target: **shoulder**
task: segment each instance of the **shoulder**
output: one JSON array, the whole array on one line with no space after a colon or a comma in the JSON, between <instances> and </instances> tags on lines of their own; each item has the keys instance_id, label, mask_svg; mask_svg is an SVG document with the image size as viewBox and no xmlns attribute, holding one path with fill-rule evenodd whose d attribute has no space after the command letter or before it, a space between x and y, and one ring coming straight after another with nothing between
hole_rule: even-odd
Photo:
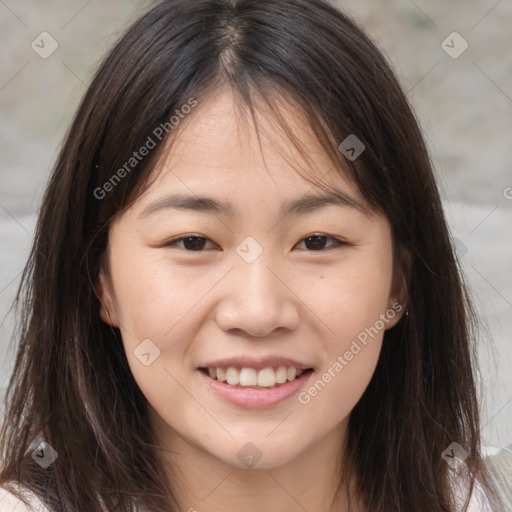
<instances>
[{"instance_id":1,"label":"shoulder","mask_svg":"<svg viewBox=\"0 0 512 512\"><path fill-rule=\"evenodd\" d=\"M35 495L27 489L17 484L8 484L6 487L0 486L0 510L3 512L49 512L48 510ZM31 506L27 506L24 502L18 499L15 495L10 492L9 485L12 487L17 487L17 490L26 497Z\"/></svg>"}]
</instances>

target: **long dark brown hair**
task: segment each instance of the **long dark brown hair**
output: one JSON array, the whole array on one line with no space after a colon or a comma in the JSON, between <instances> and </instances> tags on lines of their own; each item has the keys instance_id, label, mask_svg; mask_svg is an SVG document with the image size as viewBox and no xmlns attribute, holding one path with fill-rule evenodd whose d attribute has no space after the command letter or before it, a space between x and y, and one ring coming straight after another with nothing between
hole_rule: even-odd
<instances>
[{"instance_id":1,"label":"long dark brown hair","mask_svg":"<svg viewBox=\"0 0 512 512\"><path fill-rule=\"evenodd\" d=\"M452 471L441 455L455 441L469 454L463 465L472 482L477 478L491 499L494 489L481 454L479 415L475 379L475 316L456 259L426 147L414 115L395 76L380 52L356 24L323 0L168 0L158 3L130 27L99 67L67 133L43 200L32 249L16 299L19 323L17 356L5 399L6 411L0 439L3 458L0 483L16 481L33 490L52 511L70 512L131 511L140 505L157 512L179 510L162 467L156 439L149 425L148 404L130 372L119 331L99 319L100 304L95 286L112 219L135 200L147 184L149 174L167 147L167 137L155 138L155 131L192 100L199 102L218 87L228 85L255 120L262 104L301 149L280 112L278 96L296 104L339 172L348 172L370 205L384 214L391 223L397 267L407 276L407 316L385 334L377 369L362 397L351 412L345 454L345 465L358 479L357 493L370 512L453 512L449 475ZM58 459L46 469L35 463L30 453L37 439L43 439L58 452ZM157 147L117 180L112 177L152 135ZM366 147L357 160L348 159L337 146L353 133Z\"/></svg>"}]
</instances>

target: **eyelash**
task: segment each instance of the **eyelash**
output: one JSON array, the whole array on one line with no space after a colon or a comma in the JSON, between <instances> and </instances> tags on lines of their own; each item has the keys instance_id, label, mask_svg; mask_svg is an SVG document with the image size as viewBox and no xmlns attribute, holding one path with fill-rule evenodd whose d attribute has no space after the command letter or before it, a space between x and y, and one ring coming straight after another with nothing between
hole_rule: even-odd
<instances>
[{"instance_id":1,"label":"eyelash","mask_svg":"<svg viewBox=\"0 0 512 512\"><path fill-rule=\"evenodd\" d=\"M302 242L307 239L316 237L321 238L325 238L334 241L335 243L329 247L323 249L315 250L310 250L306 252L324 252L327 250L337 248L348 245L348 243L335 237L330 236L325 234L317 234L315 233L303 238L300 242ZM178 247L177 244L186 240L193 239L210 240L206 237L204 237L197 235L192 234L169 240L162 245L162 247ZM188 252L204 252L203 250L199 250L195 251L186 249L185 247L180 247Z\"/></svg>"}]
</instances>

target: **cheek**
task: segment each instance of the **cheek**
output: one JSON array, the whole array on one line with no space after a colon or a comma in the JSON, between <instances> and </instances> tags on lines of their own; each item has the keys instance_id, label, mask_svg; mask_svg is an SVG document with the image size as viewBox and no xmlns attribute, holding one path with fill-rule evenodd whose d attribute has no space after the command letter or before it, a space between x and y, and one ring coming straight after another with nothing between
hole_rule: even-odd
<instances>
[{"instance_id":1,"label":"cheek","mask_svg":"<svg viewBox=\"0 0 512 512\"><path fill-rule=\"evenodd\" d=\"M311 387L307 390L302 403L310 402L320 416L330 415L334 423L348 414L363 394L371 379L377 364L382 344L383 335L387 325L395 317L395 312L390 308L389 299L392 277L392 255L390 246L385 246L378 251L365 250L348 258L338 267L323 271L321 276L311 277L316 282L303 289L308 294L305 301L322 321L325 327L321 336L323 340L322 346L324 363Z\"/></svg>"},{"instance_id":2,"label":"cheek","mask_svg":"<svg viewBox=\"0 0 512 512\"><path fill-rule=\"evenodd\" d=\"M208 273L201 272L196 268L183 269L176 265L170 265L165 255L143 251L130 250L128 256L119 254L112 271L116 297L116 307L121 327L123 343L131 371L143 392L151 403L159 403L162 399L162 390L169 391L166 399L178 407L183 399L186 403L186 394L182 396L183 391L172 377L174 375L183 382L183 372L188 363L190 355L190 345L202 323L205 315L204 298L225 271ZM138 357L148 352L155 352L158 356L146 367Z\"/></svg>"},{"instance_id":3,"label":"cheek","mask_svg":"<svg viewBox=\"0 0 512 512\"><path fill-rule=\"evenodd\" d=\"M187 394L179 383L183 381L181 367L185 360L189 340L193 334L197 322L193 322L194 316L190 314L202 295L206 292L208 284L199 279L191 279L175 268L171 270L170 266L146 252L143 257L132 250L129 255L119 256L112 268L113 283L116 291L116 307L120 323L124 348L133 377L150 404L158 410L177 410L183 403L187 403Z\"/></svg>"},{"instance_id":4,"label":"cheek","mask_svg":"<svg viewBox=\"0 0 512 512\"><path fill-rule=\"evenodd\" d=\"M144 337L153 337L161 342L170 336L172 331L178 324L195 306L211 285L208 279L198 279L196 270L195 277L190 275L190 271L185 272L177 266L172 266L160 256L143 253L143 257L136 254L119 259L113 276L116 292L117 306L120 322L131 336Z\"/></svg>"},{"instance_id":5,"label":"cheek","mask_svg":"<svg viewBox=\"0 0 512 512\"><path fill-rule=\"evenodd\" d=\"M310 417L322 418L323 428L327 430L332 428L349 415L365 391L373 375L379 359L385 327L385 318L392 319L391 315L387 316L386 302L383 294L371 294L372 287L365 289L356 287L350 290L355 293L335 294L332 298L337 301L331 315L325 317L331 332L323 337L323 364L309 385L299 397L299 402L308 409Z\"/></svg>"},{"instance_id":6,"label":"cheek","mask_svg":"<svg viewBox=\"0 0 512 512\"><path fill-rule=\"evenodd\" d=\"M300 295L303 300L317 315L329 329L330 334L329 339L333 341L338 349L355 337L366 328L373 326L389 306L392 277L392 264L391 247L386 250L375 251L367 250L355 251L337 265L325 268L318 272L310 272L308 277L302 280Z\"/></svg>"}]
</instances>

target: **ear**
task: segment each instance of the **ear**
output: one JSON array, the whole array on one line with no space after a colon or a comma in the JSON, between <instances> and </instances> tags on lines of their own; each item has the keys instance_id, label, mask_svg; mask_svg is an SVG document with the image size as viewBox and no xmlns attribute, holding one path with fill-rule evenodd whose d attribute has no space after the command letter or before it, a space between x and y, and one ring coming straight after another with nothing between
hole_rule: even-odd
<instances>
[{"instance_id":1,"label":"ear","mask_svg":"<svg viewBox=\"0 0 512 512\"><path fill-rule=\"evenodd\" d=\"M407 310L408 306L408 284L411 273L412 261L412 257L410 251L406 249L401 249L393 270L393 280L390 294L388 302L388 308L396 313L394 317L389 320L386 329L389 329L395 326L401 319Z\"/></svg>"},{"instance_id":2,"label":"ear","mask_svg":"<svg viewBox=\"0 0 512 512\"><path fill-rule=\"evenodd\" d=\"M100 299L100 305L99 316L107 324L117 328L119 327L119 323L116 310L114 303L111 283L107 277L105 272L103 266L100 266L96 287L97 292Z\"/></svg>"}]
</instances>

